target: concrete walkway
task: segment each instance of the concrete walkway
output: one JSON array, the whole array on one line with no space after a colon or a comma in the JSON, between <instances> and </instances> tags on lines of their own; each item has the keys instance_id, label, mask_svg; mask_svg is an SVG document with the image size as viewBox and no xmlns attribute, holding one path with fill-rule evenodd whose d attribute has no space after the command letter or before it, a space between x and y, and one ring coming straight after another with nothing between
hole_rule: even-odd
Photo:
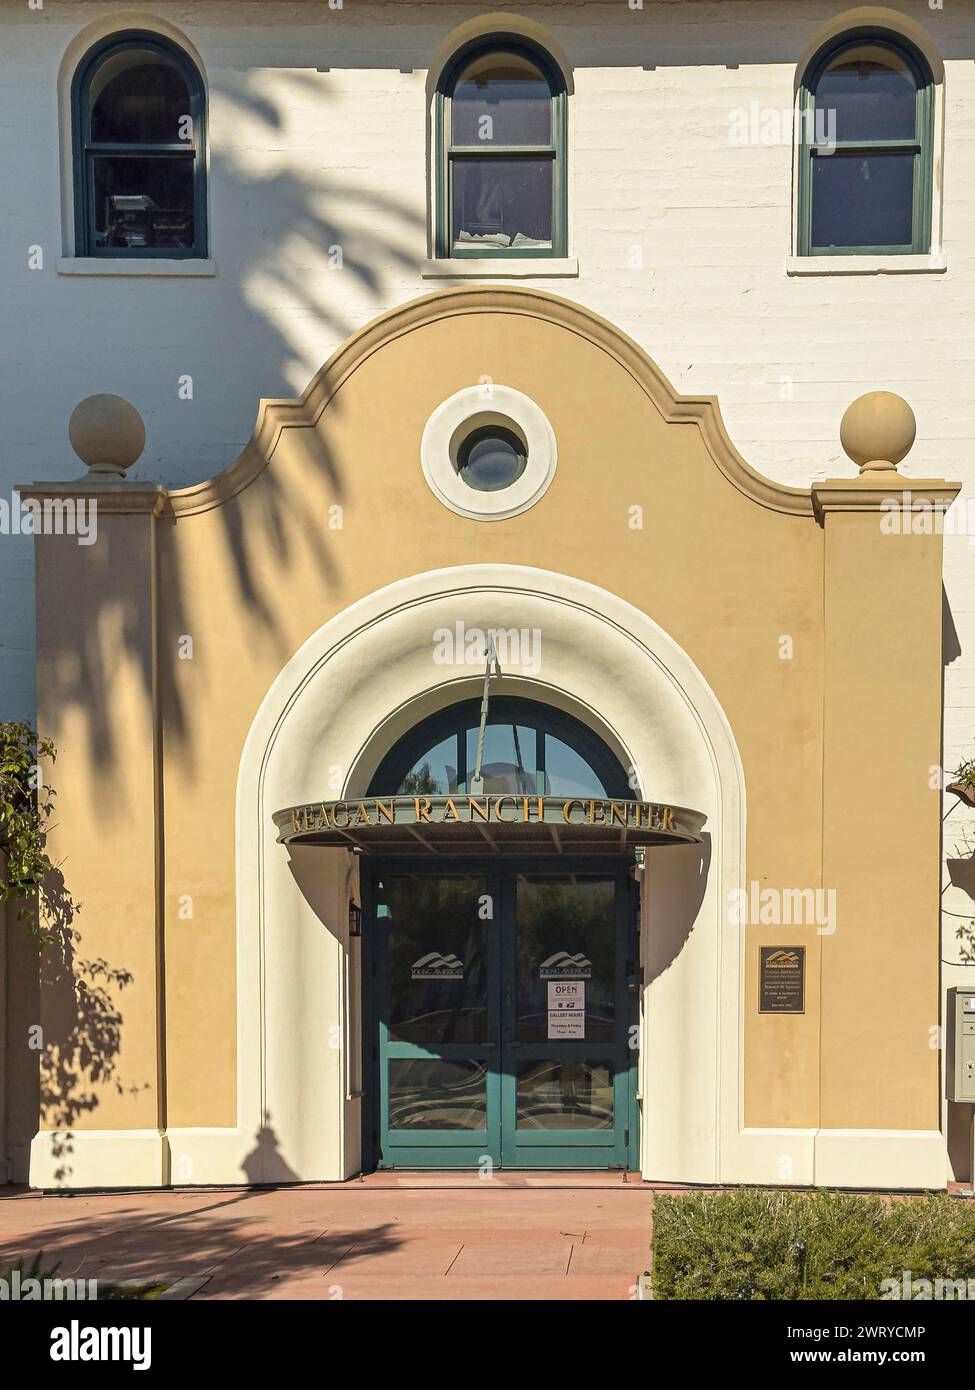
<instances>
[{"instance_id":1,"label":"concrete walkway","mask_svg":"<svg viewBox=\"0 0 975 1390\"><path fill-rule=\"evenodd\" d=\"M623 1300L633 1298L637 1279L647 1266L652 1188L636 1179L612 1175L499 1174L486 1181L471 1175L375 1175L362 1181L275 1189L205 1190L64 1197L21 1191L0 1198L0 1269L43 1250L45 1265L60 1262L59 1276L111 1281L168 1282L184 1276L209 1276L196 1299L534 1299Z\"/></svg>"}]
</instances>

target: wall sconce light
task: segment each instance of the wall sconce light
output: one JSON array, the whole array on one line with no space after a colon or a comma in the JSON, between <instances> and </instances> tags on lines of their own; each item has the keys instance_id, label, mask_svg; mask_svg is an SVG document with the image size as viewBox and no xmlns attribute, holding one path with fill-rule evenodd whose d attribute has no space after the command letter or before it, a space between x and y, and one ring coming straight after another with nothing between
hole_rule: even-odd
<instances>
[{"instance_id":1,"label":"wall sconce light","mask_svg":"<svg viewBox=\"0 0 975 1390\"><path fill-rule=\"evenodd\" d=\"M349 934L350 938L361 937L361 907L350 899L349 904Z\"/></svg>"}]
</instances>

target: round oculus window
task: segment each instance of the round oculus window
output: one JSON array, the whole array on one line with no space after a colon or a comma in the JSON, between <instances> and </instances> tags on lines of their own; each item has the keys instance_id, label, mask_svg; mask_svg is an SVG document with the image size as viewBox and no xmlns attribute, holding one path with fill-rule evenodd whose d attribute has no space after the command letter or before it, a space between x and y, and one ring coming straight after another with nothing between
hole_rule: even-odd
<instances>
[{"instance_id":1,"label":"round oculus window","mask_svg":"<svg viewBox=\"0 0 975 1390\"><path fill-rule=\"evenodd\" d=\"M527 451L524 444L513 431L492 424L474 430L462 441L457 454L457 472L462 481L474 490L482 492L495 492L509 487L521 477L527 467Z\"/></svg>"}]
</instances>

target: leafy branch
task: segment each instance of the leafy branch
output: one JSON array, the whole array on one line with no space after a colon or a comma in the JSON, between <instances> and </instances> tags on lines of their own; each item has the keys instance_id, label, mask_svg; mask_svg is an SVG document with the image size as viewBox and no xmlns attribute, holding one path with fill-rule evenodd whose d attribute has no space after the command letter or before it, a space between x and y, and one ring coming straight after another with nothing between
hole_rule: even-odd
<instances>
[{"instance_id":1,"label":"leafy branch","mask_svg":"<svg viewBox=\"0 0 975 1390\"><path fill-rule=\"evenodd\" d=\"M45 880L55 867L45 850L54 806L55 791L42 779L41 760L55 761L56 751L52 741L42 739L27 722L0 722L0 903L16 902L18 915L36 925L38 918L34 910L34 900L43 901Z\"/></svg>"}]
</instances>

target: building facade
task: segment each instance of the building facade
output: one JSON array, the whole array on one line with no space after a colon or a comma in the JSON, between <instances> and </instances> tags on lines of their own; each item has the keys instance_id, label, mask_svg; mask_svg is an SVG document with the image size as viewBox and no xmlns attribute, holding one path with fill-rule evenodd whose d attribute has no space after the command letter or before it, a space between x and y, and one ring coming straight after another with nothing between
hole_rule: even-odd
<instances>
[{"instance_id":1,"label":"building facade","mask_svg":"<svg viewBox=\"0 0 975 1390\"><path fill-rule=\"evenodd\" d=\"M498 6L207 1L144 6L1 3L11 207L5 220L3 390L10 522L0 572L3 718L31 717L58 748L53 854L64 880L51 945L42 953L6 923L5 1176L49 1188L343 1179L370 1167L625 1167L664 1180L934 1189L969 1175L972 1104L944 1098L949 992L971 983L972 813L945 785L972 754L973 584L967 369L972 352L968 102L975 10L769 1Z\"/></svg>"}]
</instances>

